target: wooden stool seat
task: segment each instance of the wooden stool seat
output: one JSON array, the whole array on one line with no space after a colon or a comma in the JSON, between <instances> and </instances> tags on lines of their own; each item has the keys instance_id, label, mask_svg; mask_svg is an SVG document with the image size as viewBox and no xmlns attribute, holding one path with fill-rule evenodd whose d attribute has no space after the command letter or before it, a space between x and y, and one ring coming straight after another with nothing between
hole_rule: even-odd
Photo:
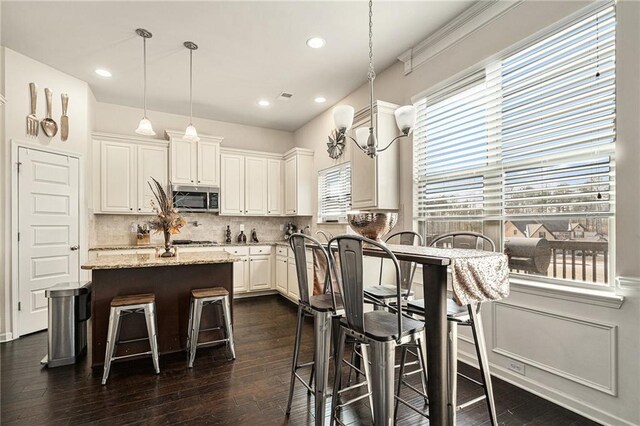
<instances>
[{"instance_id":1,"label":"wooden stool seat","mask_svg":"<svg viewBox=\"0 0 640 426\"><path fill-rule=\"evenodd\" d=\"M121 307L125 306L134 305L146 304L155 302L155 295L150 293L148 294L139 294L119 296L114 297L111 302L110 307Z\"/></svg>"},{"instance_id":2,"label":"wooden stool seat","mask_svg":"<svg viewBox=\"0 0 640 426\"><path fill-rule=\"evenodd\" d=\"M213 287L211 288L196 289L191 292L193 298L198 299L214 297L223 297L229 295L228 291L224 288L220 287Z\"/></svg>"}]
</instances>

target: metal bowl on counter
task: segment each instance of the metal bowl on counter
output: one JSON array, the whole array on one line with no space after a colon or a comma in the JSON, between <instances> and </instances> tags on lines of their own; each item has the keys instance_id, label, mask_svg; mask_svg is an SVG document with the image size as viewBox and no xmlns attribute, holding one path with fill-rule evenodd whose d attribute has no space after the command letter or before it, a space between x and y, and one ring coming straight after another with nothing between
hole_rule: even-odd
<instances>
[{"instance_id":1,"label":"metal bowl on counter","mask_svg":"<svg viewBox=\"0 0 640 426\"><path fill-rule=\"evenodd\" d=\"M391 229L395 226L398 220L398 213L394 212L382 212L368 212L352 213L348 214L348 221L351 228L360 235L378 242L383 243L381 237L389 233Z\"/></svg>"}]
</instances>

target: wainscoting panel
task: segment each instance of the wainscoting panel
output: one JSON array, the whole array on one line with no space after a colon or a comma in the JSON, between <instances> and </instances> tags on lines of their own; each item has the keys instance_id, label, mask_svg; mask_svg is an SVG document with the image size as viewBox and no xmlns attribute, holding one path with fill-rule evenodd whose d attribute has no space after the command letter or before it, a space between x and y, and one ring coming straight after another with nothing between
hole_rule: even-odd
<instances>
[{"instance_id":1,"label":"wainscoting panel","mask_svg":"<svg viewBox=\"0 0 640 426\"><path fill-rule=\"evenodd\" d=\"M519 361L611 395L617 395L617 326L535 309L498 302L493 305L493 333L492 350L496 353Z\"/></svg>"}]
</instances>

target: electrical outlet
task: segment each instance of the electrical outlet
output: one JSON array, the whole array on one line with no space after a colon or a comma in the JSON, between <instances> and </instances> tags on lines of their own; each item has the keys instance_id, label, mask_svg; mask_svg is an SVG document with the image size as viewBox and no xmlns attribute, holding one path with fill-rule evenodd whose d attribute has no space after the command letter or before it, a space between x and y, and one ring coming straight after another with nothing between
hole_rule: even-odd
<instances>
[{"instance_id":1,"label":"electrical outlet","mask_svg":"<svg viewBox=\"0 0 640 426\"><path fill-rule=\"evenodd\" d=\"M522 375L525 375L525 364L521 362L511 359L509 359L508 362L507 368L510 370Z\"/></svg>"},{"instance_id":2,"label":"electrical outlet","mask_svg":"<svg viewBox=\"0 0 640 426\"><path fill-rule=\"evenodd\" d=\"M281 230L279 231L284 231L284 224L280 224L279 229Z\"/></svg>"},{"instance_id":3,"label":"electrical outlet","mask_svg":"<svg viewBox=\"0 0 640 426\"><path fill-rule=\"evenodd\" d=\"M241 224L240 227L240 231L244 231L244 224Z\"/></svg>"}]
</instances>

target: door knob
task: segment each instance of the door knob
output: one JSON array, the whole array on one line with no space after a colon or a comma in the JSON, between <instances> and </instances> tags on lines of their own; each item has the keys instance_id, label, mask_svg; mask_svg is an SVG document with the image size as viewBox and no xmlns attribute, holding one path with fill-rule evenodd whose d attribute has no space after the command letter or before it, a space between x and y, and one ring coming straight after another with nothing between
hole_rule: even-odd
<instances>
[{"instance_id":1,"label":"door knob","mask_svg":"<svg viewBox=\"0 0 640 426\"><path fill-rule=\"evenodd\" d=\"M75 246L71 246L70 249L71 251L75 251L79 250L79 246L77 245L73 245Z\"/></svg>"}]
</instances>

